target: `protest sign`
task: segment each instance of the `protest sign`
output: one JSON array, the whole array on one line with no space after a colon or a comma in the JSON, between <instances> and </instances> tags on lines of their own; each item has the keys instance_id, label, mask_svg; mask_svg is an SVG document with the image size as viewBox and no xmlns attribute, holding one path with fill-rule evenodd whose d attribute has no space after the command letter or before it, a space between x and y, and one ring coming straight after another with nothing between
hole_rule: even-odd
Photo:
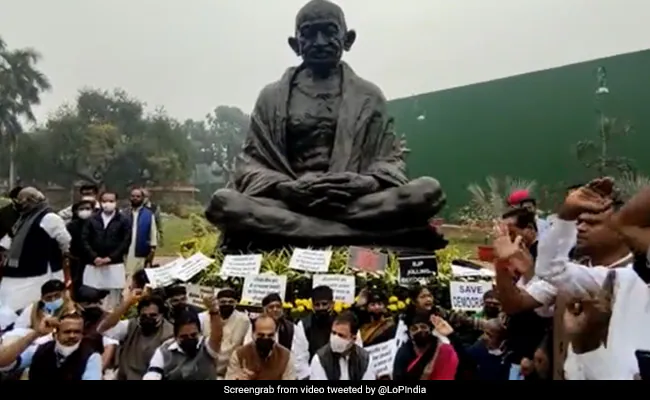
<instances>
[{"instance_id":1,"label":"protest sign","mask_svg":"<svg viewBox=\"0 0 650 400\"><path fill-rule=\"evenodd\" d=\"M242 293L242 300L246 301L254 305L260 305L265 296L272 293L278 293L282 299L284 299L286 289L287 277L282 275L260 274L262 275L247 276L244 281Z\"/></svg>"},{"instance_id":2,"label":"protest sign","mask_svg":"<svg viewBox=\"0 0 650 400\"><path fill-rule=\"evenodd\" d=\"M296 248L293 253L290 260L289 267L291 269L302 271L315 273L328 271L330 262L331 261L332 251L328 250L313 250Z\"/></svg>"},{"instance_id":3,"label":"protest sign","mask_svg":"<svg viewBox=\"0 0 650 400\"><path fill-rule=\"evenodd\" d=\"M153 288L161 288L173 284L176 278L178 268L185 262L184 258L180 257L164 265L154 268L145 268L145 273L149 281L150 286Z\"/></svg>"},{"instance_id":4,"label":"protest sign","mask_svg":"<svg viewBox=\"0 0 650 400\"><path fill-rule=\"evenodd\" d=\"M214 262L214 260L210 258L199 252L186 259L177 268L175 278L185 282L189 281L193 277L202 271Z\"/></svg>"},{"instance_id":5,"label":"protest sign","mask_svg":"<svg viewBox=\"0 0 650 400\"><path fill-rule=\"evenodd\" d=\"M320 286L327 286L332 289L335 301L340 301L347 304L353 304L355 296L355 277L351 276L335 274L315 274L312 278L313 288Z\"/></svg>"},{"instance_id":6,"label":"protest sign","mask_svg":"<svg viewBox=\"0 0 650 400\"><path fill-rule=\"evenodd\" d=\"M455 277L479 277L490 278L495 277L495 271L485 268L473 268L459 265L452 262L451 266L452 270L452 275Z\"/></svg>"},{"instance_id":7,"label":"protest sign","mask_svg":"<svg viewBox=\"0 0 650 400\"><path fill-rule=\"evenodd\" d=\"M398 257L399 269L399 283L402 285L409 285L422 279L428 279L437 273L437 260L435 255L424 255L420 256Z\"/></svg>"},{"instance_id":8,"label":"protest sign","mask_svg":"<svg viewBox=\"0 0 650 400\"><path fill-rule=\"evenodd\" d=\"M388 375L392 375L394 360L397 350L395 338L390 340L376 345L365 347L363 348L370 353L375 371L376 377L383 377Z\"/></svg>"},{"instance_id":9,"label":"protest sign","mask_svg":"<svg viewBox=\"0 0 650 400\"><path fill-rule=\"evenodd\" d=\"M354 270L356 270L374 273L379 273L384 271L388 262L388 256L383 253L360 247L353 247L349 247L348 267Z\"/></svg>"},{"instance_id":10,"label":"protest sign","mask_svg":"<svg viewBox=\"0 0 650 400\"><path fill-rule=\"evenodd\" d=\"M187 293L188 303L201 308L205 310L205 306L203 303L203 297L215 296L218 291L218 289L211 287L192 284L185 285Z\"/></svg>"},{"instance_id":11,"label":"protest sign","mask_svg":"<svg viewBox=\"0 0 650 400\"><path fill-rule=\"evenodd\" d=\"M239 277L244 278L251 275L258 275L262 261L262 254L251 254L249 255L226 255L221 266L220 275L224 277Z\"/></svg>"},{"instance_id":12,"label":"protest sign","mask_svg":"<svg viewBox=\"0 0 650 400\"><path fill-rule=\"evenodd\" d=\"M492 289L492 284L488 282L464 282L452 281L450 284L450 289L451 305L454 310L465 311L480 311L483 307L483 299L484 293Z\"/></svg>"}]
</instances>

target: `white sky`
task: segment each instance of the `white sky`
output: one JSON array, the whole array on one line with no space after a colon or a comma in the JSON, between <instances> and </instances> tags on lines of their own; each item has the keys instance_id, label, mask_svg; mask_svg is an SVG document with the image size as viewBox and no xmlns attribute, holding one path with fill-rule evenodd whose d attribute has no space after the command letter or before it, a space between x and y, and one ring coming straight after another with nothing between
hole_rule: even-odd
<instances>
[{"instance_id":1,"label":"white sky","mask_svg":"<svg viewBox=\"0 0 650 400\"><path fill-rule=\"evenodd\" d=\"M33 46L43 54L42 70L52 79L53 91L47 94L38 114L42 117L66 101L72 101L81 87L88 86L110 89L120 86L152 107L163 106L176 118L200 118L217 105L236 105L249 112L260 89L267 83L278 78L285 68L298 62L285 42L293 32L294 17L304 0L0 0L0 34L11 47ZM346 12L349 27L357 29L358 41L346 58L359 74L379 85L389 98L402 97L650 47L650 0L338 0Z\"/></svg>"}]
</instances>

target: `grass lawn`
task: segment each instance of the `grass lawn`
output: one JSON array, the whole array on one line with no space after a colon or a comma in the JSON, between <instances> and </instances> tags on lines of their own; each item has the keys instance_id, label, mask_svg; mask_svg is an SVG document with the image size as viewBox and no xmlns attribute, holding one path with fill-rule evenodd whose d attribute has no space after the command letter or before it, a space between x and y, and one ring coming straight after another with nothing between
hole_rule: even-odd
<instances>
[{"instance_id":1,"label":"grass lawn","mask_svg":"<svg viewBox=\"0 0 650 400\"><path fill-rule=\"evenodd\" d=\"M179 251L179 246L181 242L192 238L192 228L190 219L184 219L174 216L169 216L164 219L163 224L163 244L156 253L160 256L176 256ZM485 234L480 231L459 226L446 225L442 227L441 231L450 242L450 244L457 246L463 251L476 256L478 245L485 244Z\"/></svg>"}]
</instances>

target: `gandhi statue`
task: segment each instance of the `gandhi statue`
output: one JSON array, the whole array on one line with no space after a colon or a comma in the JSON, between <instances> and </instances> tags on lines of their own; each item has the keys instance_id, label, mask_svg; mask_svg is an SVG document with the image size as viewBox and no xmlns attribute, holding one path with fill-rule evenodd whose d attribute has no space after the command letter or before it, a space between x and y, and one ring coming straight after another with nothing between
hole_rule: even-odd
<instances>
[{"instance_id":1,"label":"gandhi statue","mask_svg":"<svg viewBox=\"0 0 650 400\"><path fill-rule=\"evenodd\" d=\"M268 85L259 94L244 145L235 167L234 188L216 190L205 213L208 220L225 232L226 240L237 238L239 248L251 241L264 242L265 247L300 245L387 245L435 248L444 247L444 240L428 226L428 220L442 208L446 199L437 180L426 177L408 182L400 142L393 129L393 121L387 114L386 98L378 87L356 75L349 65L341 61L343 52L350 50L356 39L356 31L348 30L343 10L328 0L311 0L296 15L295 36L288 39L289 46L302 60L301 66L289 68L279 80Z\"/></svg>"}]
</instances>

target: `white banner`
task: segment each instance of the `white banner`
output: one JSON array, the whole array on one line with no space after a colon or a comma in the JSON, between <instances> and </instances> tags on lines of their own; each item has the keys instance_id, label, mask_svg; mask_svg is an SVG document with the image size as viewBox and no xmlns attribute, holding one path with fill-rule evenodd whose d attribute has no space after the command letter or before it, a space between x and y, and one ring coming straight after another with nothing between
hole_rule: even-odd
<instances>
[{"instance_id":1,"label":"white banner","mask_svg":"<svg viewBox=\"0 0 650 400\"><path fill-rule=\"evenodd\" d=\"M340 301L347 304L353 304L355 296L355 277L353 276L334 274L316 274L312 276L313 288L320 286L327 286L332 289L335 301Z\"/></svg>"},{"instance_id":2,"label":"white banner","mask_svg":"<svg viewBox=\"0 0 650 400\"><path fill-rule=\"evenodd\" d=\"M450 289L451 305L454 310L465 311L481 311L483 307L483 299L484 293L492 289L492 284L488 282L462 282L452 281L450 284Z\"/></svg>"}]
</instances>

